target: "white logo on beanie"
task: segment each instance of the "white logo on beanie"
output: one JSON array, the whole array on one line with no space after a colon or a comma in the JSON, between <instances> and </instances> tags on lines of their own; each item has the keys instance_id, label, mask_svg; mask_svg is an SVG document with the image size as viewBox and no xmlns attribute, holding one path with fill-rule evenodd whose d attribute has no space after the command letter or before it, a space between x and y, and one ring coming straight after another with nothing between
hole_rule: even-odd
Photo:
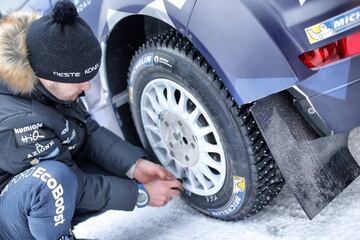
<instances>
[{"instance_id":1,"label":"white logo on beanie","mask_svg":"<svg viewBox=\"0 0 360 240\"><path fill-rule=\"evenodd\" d=\"M67 78L71 77L75 77L77 78L82 76L81 73L82 72L58 72L54 71L53 74L54 75L58 77ZM97 64L84 70L84 75L87 75L98 69L99 69L100 65L98 62Z\"/></svg>"},{"instance_id":2,"label":"white logo on beanie","mask_svg":"<svg viewBox=\"0 0 360 240\"><path fill-rule=\"evenodd\" d=\"M79 72L71 72L65 73L59 72L61 73L57 72L53 72L54 75L60 77L66 78L71 77L80 77L81 75L81 73Z\"/></svg>"},{"instance_id":3,"label":"white logo on beanie","mask_svg":"<svg viewBox=\"0 0 360 240\"><path fill-rule=\"evenodd\" d=\"M89 74L94 71L98 69L100 66L100 65L98 62L96 65L89 68L85 70L85 75L88 74Z\"/></svg>"}]
</instances>

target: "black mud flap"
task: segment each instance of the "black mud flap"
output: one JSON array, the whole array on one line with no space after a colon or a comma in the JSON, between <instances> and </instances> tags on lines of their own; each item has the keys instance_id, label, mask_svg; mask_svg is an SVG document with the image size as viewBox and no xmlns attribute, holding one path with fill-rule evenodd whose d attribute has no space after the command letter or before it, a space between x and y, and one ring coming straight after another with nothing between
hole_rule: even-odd
<instances>
[{"instance_id":1,"label":"black mud flap","mask_svg":"<svg viewBox=\"0 0 360 240\"><path fill-rule=\"evenodd\" d=\"M289 185L307 216L311 219L315 216L351 183L360 173L360 167L351 155L347 145L349 133L344 133L323 137L318 137L305 121L301 115L294 108L291 98L285 92L267 97L256 102L251 110L259 126L280 170L288 185Z\"/></svg>"}]
</instances>

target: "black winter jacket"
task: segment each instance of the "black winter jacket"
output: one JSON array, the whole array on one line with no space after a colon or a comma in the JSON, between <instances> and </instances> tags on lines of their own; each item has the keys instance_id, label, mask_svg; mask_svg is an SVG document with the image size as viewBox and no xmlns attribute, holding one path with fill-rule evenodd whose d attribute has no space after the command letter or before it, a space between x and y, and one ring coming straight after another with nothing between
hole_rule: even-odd
<instances>
[{"instance_id":1,"label":"black winter jacket","mask_svg":"<svg viewBox=\"0 0 360 240\"><path fill-rule=\"evenodd\" d=\"M131 210L135 207L137 198L137 189L136 182L127 178L125 174L138 159L147 155L143 150L124 141L110 131L98 125L96 121L92 119L79 98L73 102L64 102L57 99L40 84L31 69L27 59L25 46L21 43L25 36L24 31L38 16L24 12L8 23L13 25L16 31L0 36L0 63L8 63L0 66L0 192L13 176L38 163L45 160L54 160L63 162L71 168L77 175L79 187L77 202L77 209L95 212L110 209ZM80 169L84 162L92 162L112 174L106 175L85 173ZM7 49L3 49L4 43L8 44ZM3 42L7 37L9 41Z\"/></svg>"}]
</instances>

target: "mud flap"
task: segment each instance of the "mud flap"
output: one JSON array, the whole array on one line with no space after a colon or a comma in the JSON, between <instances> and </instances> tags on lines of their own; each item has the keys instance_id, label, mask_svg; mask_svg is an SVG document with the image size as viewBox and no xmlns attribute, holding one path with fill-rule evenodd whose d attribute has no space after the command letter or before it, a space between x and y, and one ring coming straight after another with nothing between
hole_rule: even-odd
<instances>
[{"instance_id":1,"label":"mud flap","mask_svg":"<svg viewBox=\"0 0 360 240\"><path fill-rule=\"evenodd\" d=\"M360 173L360 167L352 156L348 148L348 137L349 133L343 133L319 138L305 121L301 115L295 110L292 102L292 98L285 93L282 93L270 96L256 102L251 110L259 126L280 170L287 183L290 187L307 216L311 219L315 216L351 183Z\"/></svg>"}]
</instances>

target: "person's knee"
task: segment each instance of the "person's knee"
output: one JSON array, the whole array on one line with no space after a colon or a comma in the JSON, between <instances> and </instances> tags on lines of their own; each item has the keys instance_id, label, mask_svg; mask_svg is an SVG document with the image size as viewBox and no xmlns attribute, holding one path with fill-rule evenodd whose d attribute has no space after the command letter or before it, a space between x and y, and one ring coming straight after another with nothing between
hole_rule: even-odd
<instances>
[{"instance_id":1,"label":"person's knee","mask_svg":"<svg viewBox=\"0 0 360 240\"><path fill-rule=\"evenodd\" d=\"M74 172L67 166L63 163L54 160L52 161L45 161L38 164L32 175L36 178L45 183L50 190L53 190L57 188L61 188L71 192L76 192L78 187L77 178Z\"/></svg>"},{"instance_id":2,"label":"person's knee","mask_svg":"<svg viewBox=\"0 0 360 240\"><path fill-rule=\"evenodd\" d=\"M55 160L51 161L45 161L38 164L15 176L7 186L6 190L1 198L1 213L10 217L2 218L1 226L8 231L10 235L14 234L18 231L19 235L26 234L30 234L37 239L56 239L67 232L70 227L76 205L76 200L78 187L77 178L71 169L64 164ZM27 223L30 233L26 233L26 227L23 226Z\"/></svg>"},{"instance_id":3,"label":"person's knee","mask_svg":"<svg viewBox=\"0 0 360 240\"><path fill-rule=\"evenodd\" d=\"M38 188L40 188L36 197L33 198L30 216L37 218L52 215L53 217L55 227L64 223L65 219L69 221L71 219L75 209L77 192L78 188L77 177L70 168L61 162L53 161L46 161L38 164L32 175L33 177L37 178L39 183ZM47 207L44 208L45 204Z\"/></svg>"}]
</instances>

